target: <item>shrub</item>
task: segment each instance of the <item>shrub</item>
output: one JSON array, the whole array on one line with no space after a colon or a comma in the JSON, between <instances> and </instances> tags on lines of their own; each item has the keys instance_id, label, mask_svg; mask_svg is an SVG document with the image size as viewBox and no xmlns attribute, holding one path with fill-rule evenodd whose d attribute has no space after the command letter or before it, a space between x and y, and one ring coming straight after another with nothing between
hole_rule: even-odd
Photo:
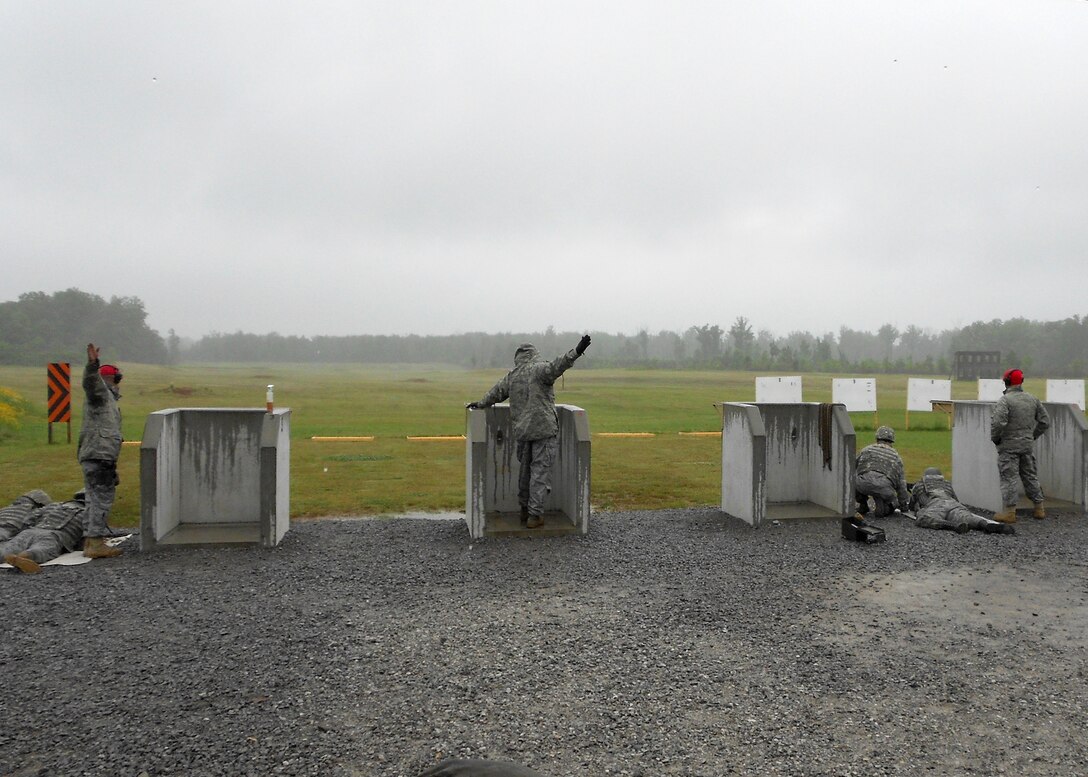
<instances>
[{"instance_id":1,"label":"shrub","mask_svg":"<svg viewBox=\"0 0 1088 777\"><path fill-rule=\"evenodd\" d=\"M22 417L26 410L26 401L16 392L0 385L0 435L11 434L19 429Z\"/></svg>"}]
</instances>

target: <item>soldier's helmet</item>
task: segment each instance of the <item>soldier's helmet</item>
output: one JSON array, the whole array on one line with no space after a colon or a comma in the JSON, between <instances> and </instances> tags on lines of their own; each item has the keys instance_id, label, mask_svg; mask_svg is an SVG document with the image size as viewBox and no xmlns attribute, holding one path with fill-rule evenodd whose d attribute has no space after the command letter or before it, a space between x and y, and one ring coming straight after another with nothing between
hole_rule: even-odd
<instances>
[{"instance_id":1,"label":"soldier's helmet","mask_svg":"<svg viewBox=\"0 0 1088 777\"><path fill-rule=\"evenodd\" d=\"M880 426L876 431L876 440L879 441L895 443L895 432L891 427L885 426Z\"/></svg>"},{"instance_id":2,"label":"soldier's helmet","mask_svg":"<svg viewBox=\"0 0 1088 777\"><path fill-rule=\"evenodd\" d=\"M943 479L943 475L940 469L935 467L929 467L924 471L923 476L924 479L928 479L932 478L939 479Z\"/></svg>"},{"instance_id":3,"label":"soldier's helmet","mask_svg":"<svg viewBox=\"0 0 1088 777\"><path fill-rule=\"evenodd\" d=\"M23 495L31 500L40 507L42 507L50 503L51 499L47 493L39 489L34 489Z\"/></svg>"}]
</instances>

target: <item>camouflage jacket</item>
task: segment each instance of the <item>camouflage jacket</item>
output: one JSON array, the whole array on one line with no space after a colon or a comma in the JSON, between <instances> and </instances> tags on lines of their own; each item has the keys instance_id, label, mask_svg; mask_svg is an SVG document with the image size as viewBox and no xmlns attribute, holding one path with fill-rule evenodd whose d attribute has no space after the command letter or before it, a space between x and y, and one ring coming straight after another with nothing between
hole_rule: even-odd
<instances>
[{"instance_id":1,"label":"camouflage jacket","mask_svg":"<svg viewBox=\"0 0 1088 777\"><path fill-rule=\"evenodd\" d=\"M85 399L82 426L79 437L78 454L78 461L97 460L116 462L119 456L122 439L120 410L117 401L119 395L109 388L98 372L100 363L93 361L86 364L82 383L85 394Z\"/></svg>"},{"instance_id":2,"label":"camouflage jacket","mask_svg":"<svg viewBox=\"0 0 1088 777\"><path fill-rule=\"evenodd\" d=\"M1009 386L991 411L991 439L998 447L999 451L1013 453L1027 453L1032 451L1034 440L1043 435L1049 427L1050 423L1049 415L1039 400L1031 394L1023 391L1022 386Z\"/></svg>"},{"instance_id":3,"label":"camouflage jacket","mask_svg":"<svg viewBox=\"0 0 1088 777\"><path fill-rule=\"evenodd\" d=\"M34 526L40 516L41 506L30 494L25 494L18 497L9 505L0 509L0 529L6 536L10 537L27 528ZM49 502L48 497L42 492L36 492L46 497L41 501Z\"/></svg>"},{"instance_id":4,"label":"camouflage jacket","mask_svg":"<svg viewBox=\"0 0 1088 777\"><path fill-rule=\"evenodd\" d=\"M868 472L876 472L885 476L897 493L900 505L906 505L909 498L907 491L903 463L900 456L893 446L882 442L878 442L867 446L857 455L855 475L859 476Z\"/></svg>"},{"instance_id":5,"label":"camouflage jacket","mask_svg":"<svg viewBox=\"0 0 1088 777\"><path fill-rule=\"evenodd\" d=\"M42 508L39 521L34 528L38 530L49 530L56 533L65 548L69 551L77 549L83 536L83 518L85 510L85 504L80 501L73 500L65 502L54 502Z\"/></svg>"},{"instance_id":6,"label":"camouflage jacket","mask_svg":"<svg viewBox=\"0 0 1088 777\"><path fill-rule=\"evenodd\" d=\"M558 423L555 408L554 383L579 357L573 349L550 362L538 356L538 350L532 344L522 344L515 353L515 367L489 390L479 404L484 408L509 399L514 426L515 437L519 441L543 439L558 435Z\"/></svg>"},{"instance_id":7,"label":"camouflage jacket","mask_svg":"<svg viewBox=\"0 0 1088 777\"><path fill-rule=\"evenodd\" d=\"M958 498L951 484L942 476L928 475L914 485L911 491L909 509L913 511L922 509L935 502L943 500L951 500L959 503Z\"/></svg>"}]
</instances>

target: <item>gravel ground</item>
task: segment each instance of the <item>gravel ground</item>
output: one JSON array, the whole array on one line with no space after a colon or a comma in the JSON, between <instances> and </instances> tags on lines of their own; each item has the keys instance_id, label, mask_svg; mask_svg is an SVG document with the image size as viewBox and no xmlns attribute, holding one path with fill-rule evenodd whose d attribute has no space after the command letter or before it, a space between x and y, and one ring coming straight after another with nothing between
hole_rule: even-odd
<instances>
[{"instance_id":1,"label":"gravel ground","mask_svg":"<svg viewBox=\"0 0 1088 777\"><path fill-rule=\"evenodd\" d=\"M0 574L0 593L8 629L0 645L0 775L260 775L413 776L442 756L487 757L520 762L550 775L1088 775L1088 583L1084 572L1088 519L1066 515L1040 522L1021 519L1016 537L918 530L900 518L886 520L887 544L868 546L843 541L834 521L786 521L755 530L712 509L595 514L588 537L470 541L462 522L415 519L355 519L296 522L281 547L139 552L78 567L47 567L41 575Z\"/></svg>"}]
</instances>

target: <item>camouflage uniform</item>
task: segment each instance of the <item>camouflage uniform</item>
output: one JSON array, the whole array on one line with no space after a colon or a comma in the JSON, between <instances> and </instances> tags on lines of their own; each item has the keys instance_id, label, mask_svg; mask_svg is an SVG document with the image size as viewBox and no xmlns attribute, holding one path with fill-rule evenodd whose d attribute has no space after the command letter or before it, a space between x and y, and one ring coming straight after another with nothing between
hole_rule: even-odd
<instances>
[{"instance_id":1,"label":"camouflage uniform","mask_svg":"<svg viewBox=\"0 0 1088 777\"><path fill-rule=\"evenodd\" d=\"M1036 460L1034 453L1034 440L1043 435L1050 426L1049 415L1038 399L1024 390L1021 385L1011 385L1005 391L994 407L991 414L991 438L998 448L998 466L1001 485L1002 504L1006 508L1014 507L1017 501L1019 481L1023 482L1025 493L1032 502L1039 506L1045 499L1038 480Z\"/></svg>"},{"instance_id":2,"label":"camouflage uniform","mask_svg":"<svg viewBox=\"0 0 1088 777\"><path fill-rule=\"evenodd\" d=\"M868 511L867 497L872 496L875 503L874 517L880 518L892 513L896 508L905 509L909 498L906 488L903 462L895 448L890 444L879 441L864 448L858 455L856 461L855 487L859 514L866 515Z\"/></svg>"},{"instance_id":3,"label":"camouflage uniform","mask_svg":"<svg viewBox=\"0 0 1088 777\"><path fill-rule=\"evenodd\" d=\"M16 498L10 505L0 509L0 542L10 539L26 529L36 524L42 507L50 503L51 499L43 490L33 490Z\"/></svg>"},{"instance_id":4,"label":"camouflage uniform","mask_svg":"<svg viewBox=\"0 0 1088 777\"><path fill-rule=\"evenodd\" d=\"M84 514L84 532L87 537L104 537L112 534L106 522L113 505L118 478L116 466L122 443L121 415L117 400L121 396L115 387L109 387L99 374L99 361L87 362L82 383L86 396L81 431L79 436L78 459L84 474L87 508Z\"/></svg>"},{"instance_id":5,"label":"camouflage uniform","mask_svg":"<svg viewBox=\"0 0 1088 777\"><path fill-rule=\"evenodd\" d=\"M917 517L916 525L922 528L945 529L963 533L971 529L975 529L991 533L1012 533L1012 527L975 514L960 502L952 486L936 468L927 468L921 481L915 484L910 495L909 508Z\"/></svg>"},{"instance_id":6,"label":"camouflage uniform","mask_svg":"<svg viewBox=\"0 0 1088 777\"><path fill-rule=\"evenodd\" d=\"M517 456L520 463L519 476L519 503L532 516L537 517L543 514L547 496L551 489L551 468L557 452L558 422L555 408L554 383L580 356L573 349L551 361L540 358L534 345L526 343L519 346L515 354L515 367L491 388L477 406L487 407L509 399L517 444Z\"/></svg>"},{"instance_id":7,"label":"camouflage uniform","mask_svg":"<svg viewBox=\"0 0 1088 777\"><path fill-rule=\"evenodd\" d=\"M83 534L83 524L86 505L83 501L73 500L65 502L54 502L41 509L39 519L35 526L23 530L13 538L0 544L0 558L10 555L21 555L27 557L40 564L53 559L65 552L78 549Z\"/></svg>"}]
</instances>

